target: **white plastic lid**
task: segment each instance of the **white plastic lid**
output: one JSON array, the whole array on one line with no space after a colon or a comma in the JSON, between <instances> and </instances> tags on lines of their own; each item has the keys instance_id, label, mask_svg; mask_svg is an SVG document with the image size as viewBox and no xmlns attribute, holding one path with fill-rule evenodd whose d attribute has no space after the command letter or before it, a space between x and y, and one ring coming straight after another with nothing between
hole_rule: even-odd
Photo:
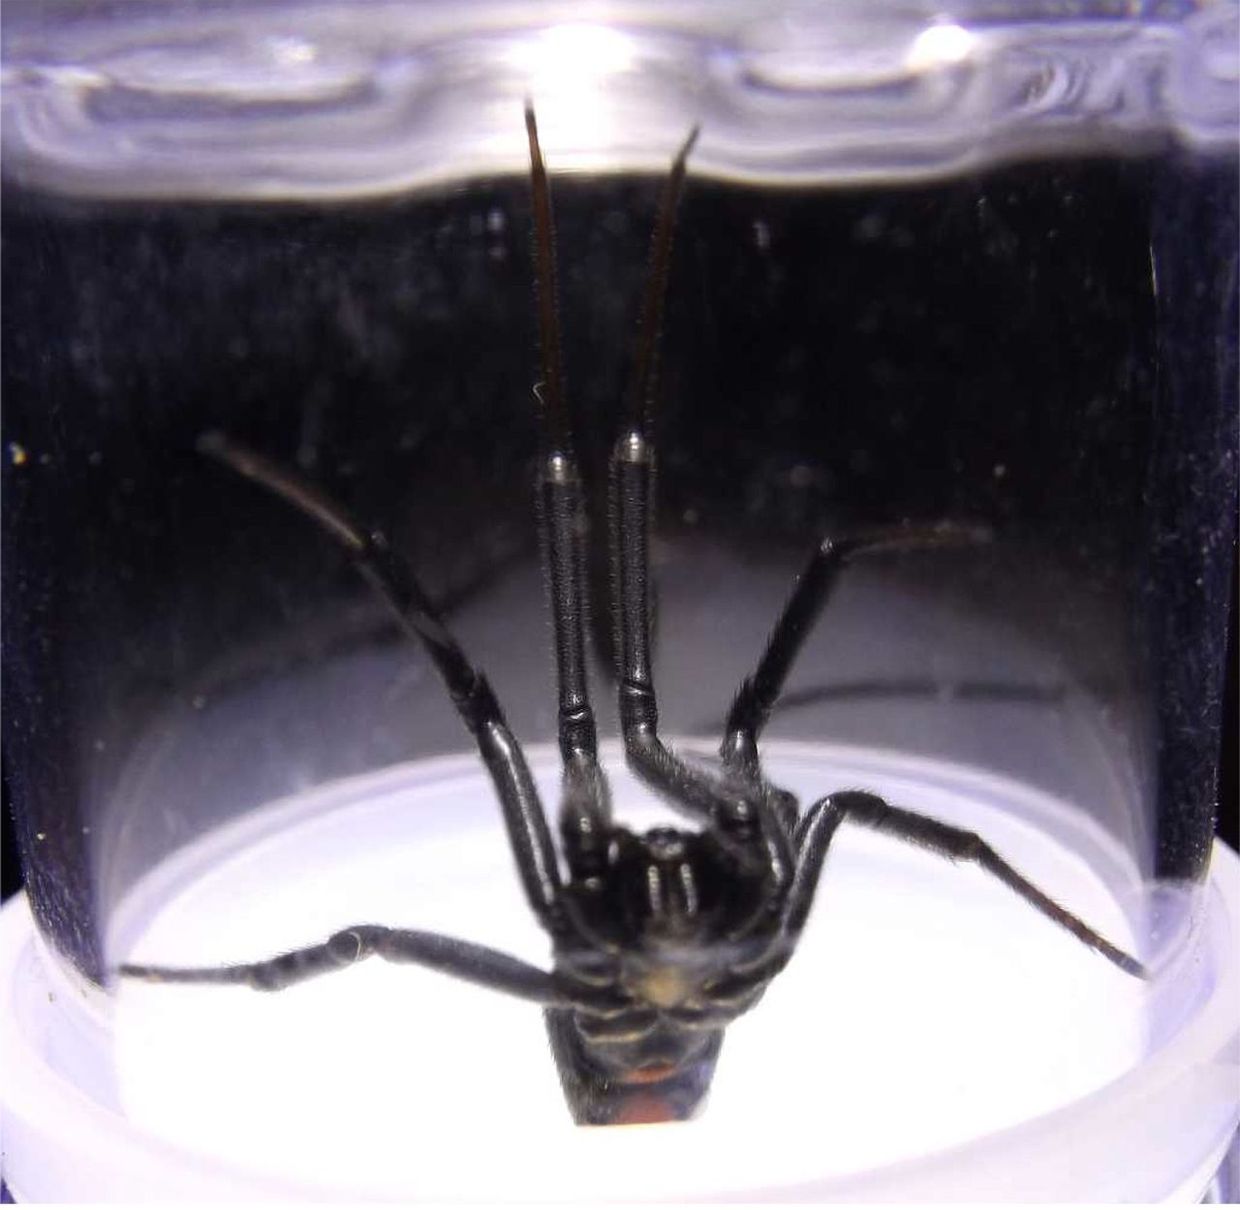
<instances>
[{"instance_id":1,"label":"white plastic lid","mask_svg":"<svg viewBox=\"0 0 1240 1210\"><path fill-rule=\"evenodd\" d=\"M666 1126L586 1129L569 1126L539 1032L536 1009L496 1004L486 993L431 976L424 990L393 1006L394 989L417 972L374 964L317 983L302 1000L260 996L245 989L127 987L117 1001L71 979L44 952L22 898L0 913L0 1042L6 1063L2 1096L5 1181L19 1201L398 1197L410 1201L458 1196L486 1200L684 1199L1197 1201L1210 1180L1240 1118L1237 1048L1240 1019L1240 858L1218 846L1197 927L1149 994L1183 1006L1179 1026L1138 1065L1083 1096L949 1146L870 1164L840 1162L852 1070L883 1060L885 1084L925 1097L917 1072L889 1070L891 1049L865 1032L867 1002L877 1029L883 989L855 986L841 969L829 926L810 945L802 983L790 983L785 1004L766 1002L730 1030L714 1096L699 1122ZM468 1098L436 1093L434 1062L425 1061L425 1088L414 1087L401 1040L412 1039L477 1088L507 1084L471 1119ZM791 1063L823 993L859 1005L851 1031L822 1037L812 1065ZM866 885L850 873L887 858L861 844L834 854L829 913L853 911ZM283 1028L316 1028L316 1011L329 1031L289 1049L303 1081L272 1093L273 1070L255 1068ZM469 1041L492 1022L496 1031L525 1030L504 1070L491 1072L484 1048L471 1055ZM233 866L217 863L190 896L208 894L211 880L241 878L247 862L279 860L251 834ZM321 1100L285 1105L304 1144L339 1152L288 1165L289 1129L276 1094L305 1098L309 1086ZM1001 948L1012 936L998 898L978 923L1002 934L985 978L1004 978ZM358 1086L367 1098L396 1095L390 1106L346 1101L353 1091L336 1080L350 1052L365 1066ZM339 857L338 840L326 834L343 816L317 805L304 816L326 855ZM1039 1040L1030 1026L1004 1021L1013 1075ZM926 916L943 887L929 886L922 902L915 877L903 890L920 926L942 927ZM507 1138L498 1136L493 1118L504 1095L529 1105ZM988 894L988 885L943 864L956 900ZM373 1130L388 1114L380 1164L364 1166L367 1140L341 1135ZM388 773L372 776L366 810L382 812L384 790L407 792ZM770 1061L788 1095L762 1101L763 1062ZM306 845L283 806L273 843ZM429 1096L431 1115L398 1117L402 1094L407 1105ZM930 1010L930 997L900 1006L911 1017ZM1058 935L1036 916L1029 937ZM1085 952L1080 978L1104 963ZM480 1016L452 1018L475 998ZM406 869L407 855L387 853L393 869ZM953 1092L939 1076L945 1115ZM386 1066L374 1060L385 1044L393 1058ZM393 1032L391 1013L408 1010ZM249 1131L252 1154L237 1139Z\"/></svg>"}]
</instances>

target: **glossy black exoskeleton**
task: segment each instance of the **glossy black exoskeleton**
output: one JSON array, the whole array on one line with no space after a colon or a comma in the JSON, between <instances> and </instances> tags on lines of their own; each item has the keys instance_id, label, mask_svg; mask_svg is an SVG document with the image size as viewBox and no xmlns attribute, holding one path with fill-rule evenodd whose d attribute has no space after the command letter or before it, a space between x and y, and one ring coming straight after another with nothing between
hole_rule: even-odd
<instances>
[{"instance_id":1,"label":"glossy black exoskeleton","mask_svg":"<svg viewBox=\"0 0 1240 1210\"><path fill-rule=\"evenodd\" d=\"M435 664L494 784L526 899L553 944L553 968L548 972L488 948L438 934L366 924L343 929L321 944L249 964L207 968L126 965L121 974L150 980L244 984L271 991L376 955L395 962L413 962L541 1005L570 1112L582 1125L671 1120L691 1116L708 1090L727 1024L754 1006L793 954L808 917L830 840L846 818L954 859L974 861L1051 919L1131 975L1144 974L1139 963L1043 894L974 834L891 805L865 790L836 791L802 810L794 797L765 778L757 743L806 635L821 613L843 568L856 556L880 550L928 549L983 540L984 530L959 524L896 528L822 540L811 552L752 675L742 682L728 715L718 770L708 771L677 756L660 739L652 671L648 540L653 507L655 370L676 210L695 130L676 155L659 207L642 313L639 352L625 423L611 454L610 485L620 713L626 761L641 782L697 825L692 830L660 827L639 835L614 822L588 691L584 650L582 486L561 376L554 237L549 190L532 108L527 105L542 353L539 511L553 622L563 778L559 818L561 864L524 754L483 674L472 665L409 568L378 533L361 525L299 475L218 433L203 437L201 450L297 508L350 554L359 572Z\"/></svg>"}]
</instances>

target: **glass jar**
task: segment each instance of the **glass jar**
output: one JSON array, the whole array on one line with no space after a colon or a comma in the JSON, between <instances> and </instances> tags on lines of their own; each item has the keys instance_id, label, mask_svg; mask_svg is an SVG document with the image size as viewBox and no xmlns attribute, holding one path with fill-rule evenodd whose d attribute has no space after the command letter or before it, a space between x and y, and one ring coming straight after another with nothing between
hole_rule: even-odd
<instances>
[{"instance_id":1,"label":"glass jar","mask_svg":"<svg viewBox=\"0 0 1240 1210\"><path fill-rule=\"evenodd\" d=\"M1151 1197L1192 1179L1234 1122L1234 1101L1198 1081L1180 1102L1140 1091L1233 977L1208 889L1236 493L1236 6L1115 15L1108 5L872 5L614 5L584 21L563 5L239 4L5 7L4 752L42 970L63 1001L51 1067L76 1082L143 1156L125 1170L165 1188L416 1197L964 1195L1005 1170L1024 1196ZM627 1095L618 1120L693 1118L645 1132L574 1127L536 1007L426 968L369 963L281 993L117 977L121 966L206 968L255 962L364 923L450 934L546 968L552 949L514 867L511 836L471 731L492 725L441 685L433 652L441 623L490 683L527 760L556 844L562 773L546 551L549 364L540 357L525 102L534 107L552 184L566 407L581 486L581 633L616 822L703 830L703 810L626 766L620 686L633 678L622 566L642 525L617 522L618 443L639 416L654 475L648 607L661 734L693 762L715 767L739 687L799 646L760 742L765 776L801 803L859 790L957 829L938 852L844 820L794 959L728 1032L709 1098L675 1113L655 1095ZM633 408L652 227L673 158L694 126L647 417ZM1116 968L967 858L973 832L1061 905L1149 968L1148 982ZM421 586L432 620L403 631L352 542L377 530ZM1116 1088L1181 1123L1160 1167L1146 1133L1092 1134L1079 1116ZM360 520L352 536L317 521L225 440L290 469ZM1045 1140L1075 1121L1088 1163L1048 1163ZM825 575L810 624L777 624L791 593ZM709 892L725 916L746 885L734 870ZM47 1165L28 1164L13 1191L44 1196Z\"/></svg>"}]
</instances>

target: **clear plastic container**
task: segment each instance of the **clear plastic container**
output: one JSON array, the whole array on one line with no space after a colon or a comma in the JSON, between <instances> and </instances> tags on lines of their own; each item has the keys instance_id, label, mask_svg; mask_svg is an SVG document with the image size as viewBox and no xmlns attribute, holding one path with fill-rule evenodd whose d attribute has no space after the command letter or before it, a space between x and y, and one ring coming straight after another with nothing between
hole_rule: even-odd
<instances>
[{"instance_id":1,"label":"clear plastic container","mask_svg":"<svg viewBox=\"0 0 1240 1210\"><path fill-rule=\"evenodd\" d=\"M994 1196L1158 1197L1198 1193L1235 1123L1234 873L1210 868L1236 482L1236 5L1115 16L1105 7L964 4L951 17L904 5L616 5L585 23L556 5L142 5L102 11L8 3L4 36L4 744L38 956L6 911L7 1035L33 1048L5 1103L6 1177L19 1197L224 1193L387 1197ZM825 537L951 523L980 540L854 559L807 638L762 741L768 774L802 801L860 788L983 837L1032 881L1150 968L1146 983L1108 965L984 873L846 823L833 844L809 925L792 964L728 1031L710 1095L689 1122L592 1130L571 1124L537 1008L423 969L372 963L280 993L116 979L120 964L202 966L258 960L361 922L446 932L548 965L551 944L524 902L494 791L425 650L401 633L340 548L289 507L201 453L202 434L218 430L297 470L388 537L493 688L526 752L553 830L560 790L553 644L536 510L539 369L524 100L536 106L556 211L566 384L586 492L590 673L601 735L618 737L607 463L623 426L659 183L692 125L701 125L679 214L659 366L651 572L661 733L699 761L713 760L736 689L754 668L809 552ZM601 747L620 821L685 823L626 770L622 745ZM63 1140L30 1108L38 1075L76 1087L92 1108ZM56 1147L134 1158L109 1168L55 1159Z\"/></svg>"}]
</instances>

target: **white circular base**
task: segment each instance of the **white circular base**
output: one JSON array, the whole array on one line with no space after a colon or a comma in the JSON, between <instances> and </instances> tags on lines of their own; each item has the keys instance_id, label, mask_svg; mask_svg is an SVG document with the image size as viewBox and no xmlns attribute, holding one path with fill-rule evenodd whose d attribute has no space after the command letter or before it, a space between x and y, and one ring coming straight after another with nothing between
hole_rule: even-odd
<instances>
[{"instance_id":1,"label":"white circular base","mask_svg":"<svg viewBox=\"0 0 1240 1210\"><path fill-rule=\"evenodd\" d=\"M1191 1200L1201 1193L1235 1125L1240 1094L1223 1058L1240 1022L1234 931L1240 912L1240 861L1219 849L1200 925L1152 990L1118 972L983 874L848 826L832 845L813 917L797 957L756 1009L729 1029L710 1099L694 1122L653 1127L574 1128L567 1115L537 1009L429 972L374 962L270 996L240 988L121 983L112 998L72 988L62 968L38 954L23 905L6 908L0 935L5 1176L19 1200L240 1197L543 1200L731 1198ZM323 788L254 813L177 854L138 886L111 923L110 958L182 966L246 961L319 940L347 924L370 922L447 931L546 965L548 946L522 899L489 786L474 757L410 764ZM1027 787L962 767L850 748L769 744L770 772L807 801L833 789L864 785L907 807L978 830L1040 886L1120 944L1131 947L1138 899L1117 892L1125 862L1078 812ZM636 827L668 819L621 770L614 772L617 817ZM1149 1056L1151 1007L1170 1003L1185 1019ZM553 751L534 749L532 762L546 801L555 802L559 770Z\"/></svg>"}]
</instances>

